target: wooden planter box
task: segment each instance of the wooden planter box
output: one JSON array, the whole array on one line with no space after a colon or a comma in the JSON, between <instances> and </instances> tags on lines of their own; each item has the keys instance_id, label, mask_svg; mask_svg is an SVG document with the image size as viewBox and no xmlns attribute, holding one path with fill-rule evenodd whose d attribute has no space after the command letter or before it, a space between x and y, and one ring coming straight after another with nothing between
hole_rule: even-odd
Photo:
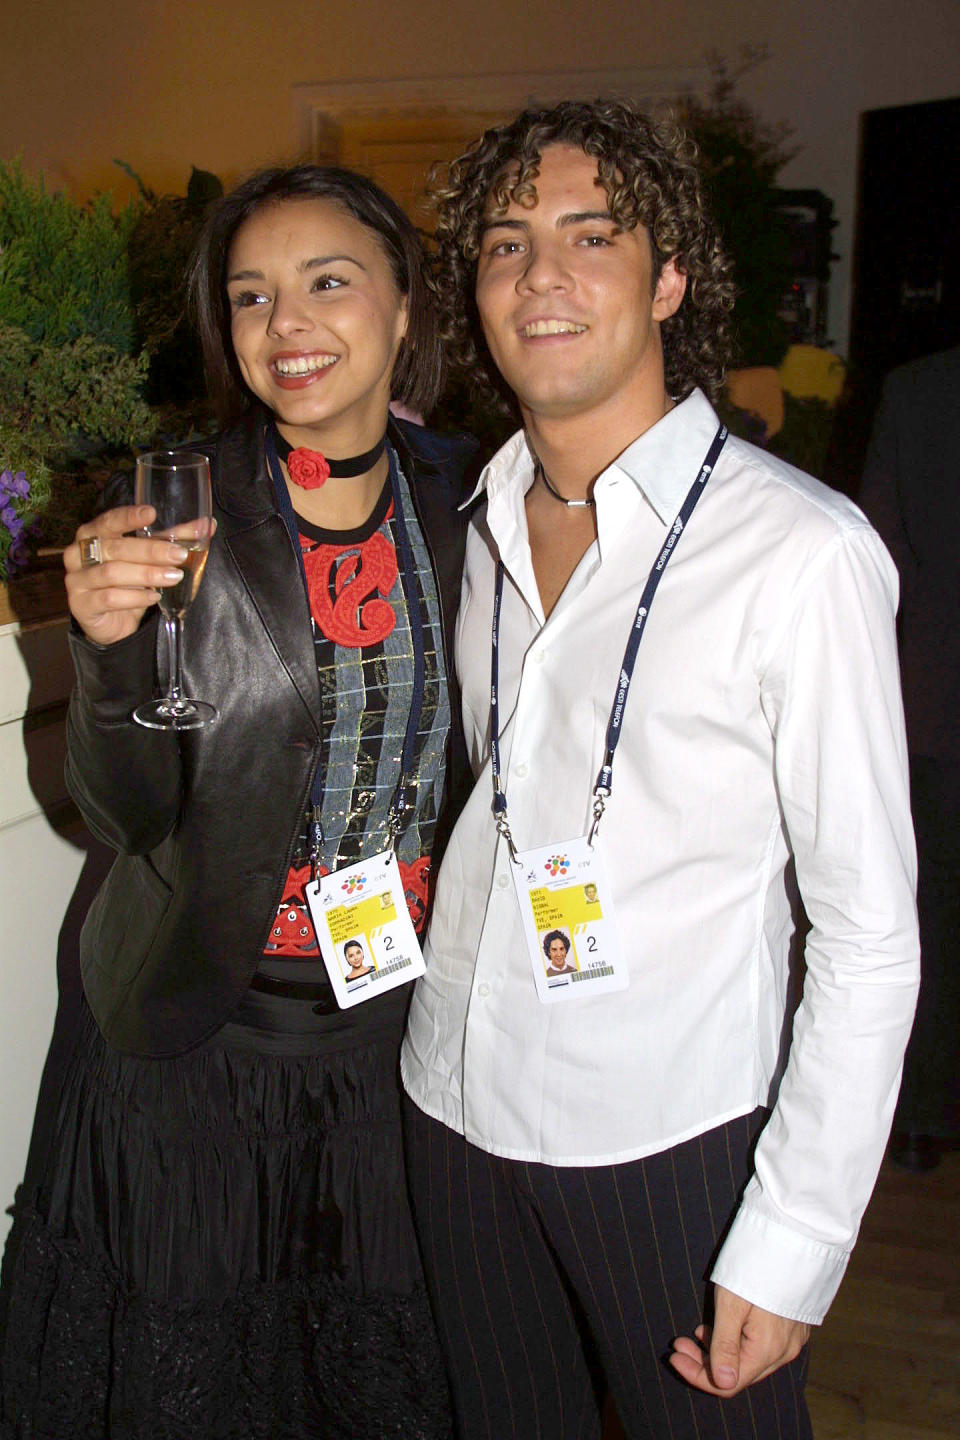
<instances>
[{"instance_id":1,"label":"wooden planter box","mask_svg":"<svg viewBox=\"0 0 960 1440\"><path fill-rule=\"evenodd\" d=\"M40 550L25 571L20 573L7 583L0 583L0 626L16 622L27 625L56 618L67 613L62 556L62 550Z\"/></svg>"}]
</instances>

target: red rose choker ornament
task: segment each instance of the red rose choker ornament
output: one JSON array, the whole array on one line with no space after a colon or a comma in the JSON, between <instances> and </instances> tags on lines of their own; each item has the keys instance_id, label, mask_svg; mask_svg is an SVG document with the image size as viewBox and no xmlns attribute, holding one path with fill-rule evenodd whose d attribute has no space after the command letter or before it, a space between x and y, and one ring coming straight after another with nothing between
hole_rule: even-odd
<instances>
[{"instance_id":1,"label":"red rose choker ornament","mask_svg":"<svg viewBox=\"0 0 960 1440\"><path fill-rule=\"evenodd\" d=\"M293 483L305 490L313 490L322 487L330 476L331 470L329 463L321 453L302 447L290 451L286 459L287 470Z\"/></svg>"}]
</instances>

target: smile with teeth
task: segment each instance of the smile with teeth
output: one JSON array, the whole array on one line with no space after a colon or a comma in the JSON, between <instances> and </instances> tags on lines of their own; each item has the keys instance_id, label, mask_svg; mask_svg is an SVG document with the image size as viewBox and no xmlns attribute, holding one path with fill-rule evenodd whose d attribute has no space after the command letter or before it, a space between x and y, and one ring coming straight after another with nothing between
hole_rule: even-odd
<instances>
[{"instance_id":1,"label":"smile with teeth","mask_svg":"<svg viewBox=\"0 0 960 1440\"><path fill-rule=\"evenodd\" d=\"M335 355L324 354L320 355L280 357L275 358L271 364L280 376L301 376L311 374L335 364L339 357Z\"/></svg>"},{"instance_id":2,"label":"smile with teeth","mask_svg":"<svg viewBox=\"0 0 960 1440\"><path fill-rule=\"evenodd\" d=\"M587 326L564 320L541 319L530 321L520 329L520 333L525 338L535 338L543 336L569 334L577 335L586 332Z\"/></svg>"}]
</instances>

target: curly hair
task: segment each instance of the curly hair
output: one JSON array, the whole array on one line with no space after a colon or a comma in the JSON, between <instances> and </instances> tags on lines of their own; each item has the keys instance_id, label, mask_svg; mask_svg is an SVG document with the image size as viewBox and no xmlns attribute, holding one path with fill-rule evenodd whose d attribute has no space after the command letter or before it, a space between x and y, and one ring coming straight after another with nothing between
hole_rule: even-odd
<instances>
[{"instance_id":1,"label":"curly hair","mask_svg":"<svg viewBox=\"0 0 960 1440\"><path fill-rule=\"evenodd\" d=\"M227 424L241 417L254 401L240 373L232 342L230 309L225 286L226 269L233 240L244 221L265 207L289 201L321 199L337 205L378 237L398 290L408 301L408 325L395 362L391 385L392 398L425 413L432 409L442 386L445 360L437 331L432 276L418 233L398 204L368 178L338 167L300 165L265 169L255 173L213 206L194 250L188 277L192 309L202 344L208 385L222 423Z\"/></svg>"},{"instance_id":2,"label":"curly hair","mask_svg":"<svg viewBox=\"0 0 960 1440\"><path fill-rule=\"evenodd\" d=\"M595 157L613 221L624 230L643 225L652 240L654 286L665 263L672 258L687 278L687 293L677 313L661 323L666 389L676 399L682 399L699 384L713 400L719 395L730 351L730 318L735 296L730 264L705 204L695 143L670 120L655 122L626 101L600 98L592 103L565 101L552 108L525 110L512 123L487 130L461 157L434 172L430 190L437 213L435 266L440 302L440 326L452 366L469 377L473 390L489 399L504 399L503 386L483 341L474 295L481 222L490 200L499 215L513 202L528 207L536 203L535 183L543 149L556 144L572 145Z\"/></svg>"},{"instance_id":3,"label":"curly hair","mask_svg":"<svg viewBox=\"0 0 960 1440\"><path fill-rule=\"evenodd\" d=\"M564 946L564 950L565 956L569 951L571 942L568 936L562 931L555 929L549 932L543 937L542 946L544 953L549 960L550 956L550 947L553 942L559 940Z\"/></svg>"}]
</instances>

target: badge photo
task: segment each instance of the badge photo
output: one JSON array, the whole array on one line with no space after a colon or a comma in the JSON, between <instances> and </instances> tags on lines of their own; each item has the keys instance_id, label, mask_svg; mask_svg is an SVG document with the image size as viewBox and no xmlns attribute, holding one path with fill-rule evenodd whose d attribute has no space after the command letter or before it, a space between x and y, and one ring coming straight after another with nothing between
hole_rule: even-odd
<instances>
[{"instance_id":1,"label":"badge photo","mask_svg":"<svg viewBox=\"0 0 960 1440\"><path fill-rule=\"evenodd\" d=\"M425 972L424 961L405 900L403 886L393 850L319 878L305 888L324 963L340 1008L350 1008L415 979Z\"/></svg>"},{"instance_id":2,"label":"badge photo","mask_svg":"<svg viewBox=\"0 0 960 1440\"><path fill-rule=\"evenodd\" d=\"M565 843L517 853L518 864L512 868L539 1000L548 1003L623 989L630 980L620 947L612 901L597 840L592 847L584 835Z\"/></svg>"}]
</instances>

